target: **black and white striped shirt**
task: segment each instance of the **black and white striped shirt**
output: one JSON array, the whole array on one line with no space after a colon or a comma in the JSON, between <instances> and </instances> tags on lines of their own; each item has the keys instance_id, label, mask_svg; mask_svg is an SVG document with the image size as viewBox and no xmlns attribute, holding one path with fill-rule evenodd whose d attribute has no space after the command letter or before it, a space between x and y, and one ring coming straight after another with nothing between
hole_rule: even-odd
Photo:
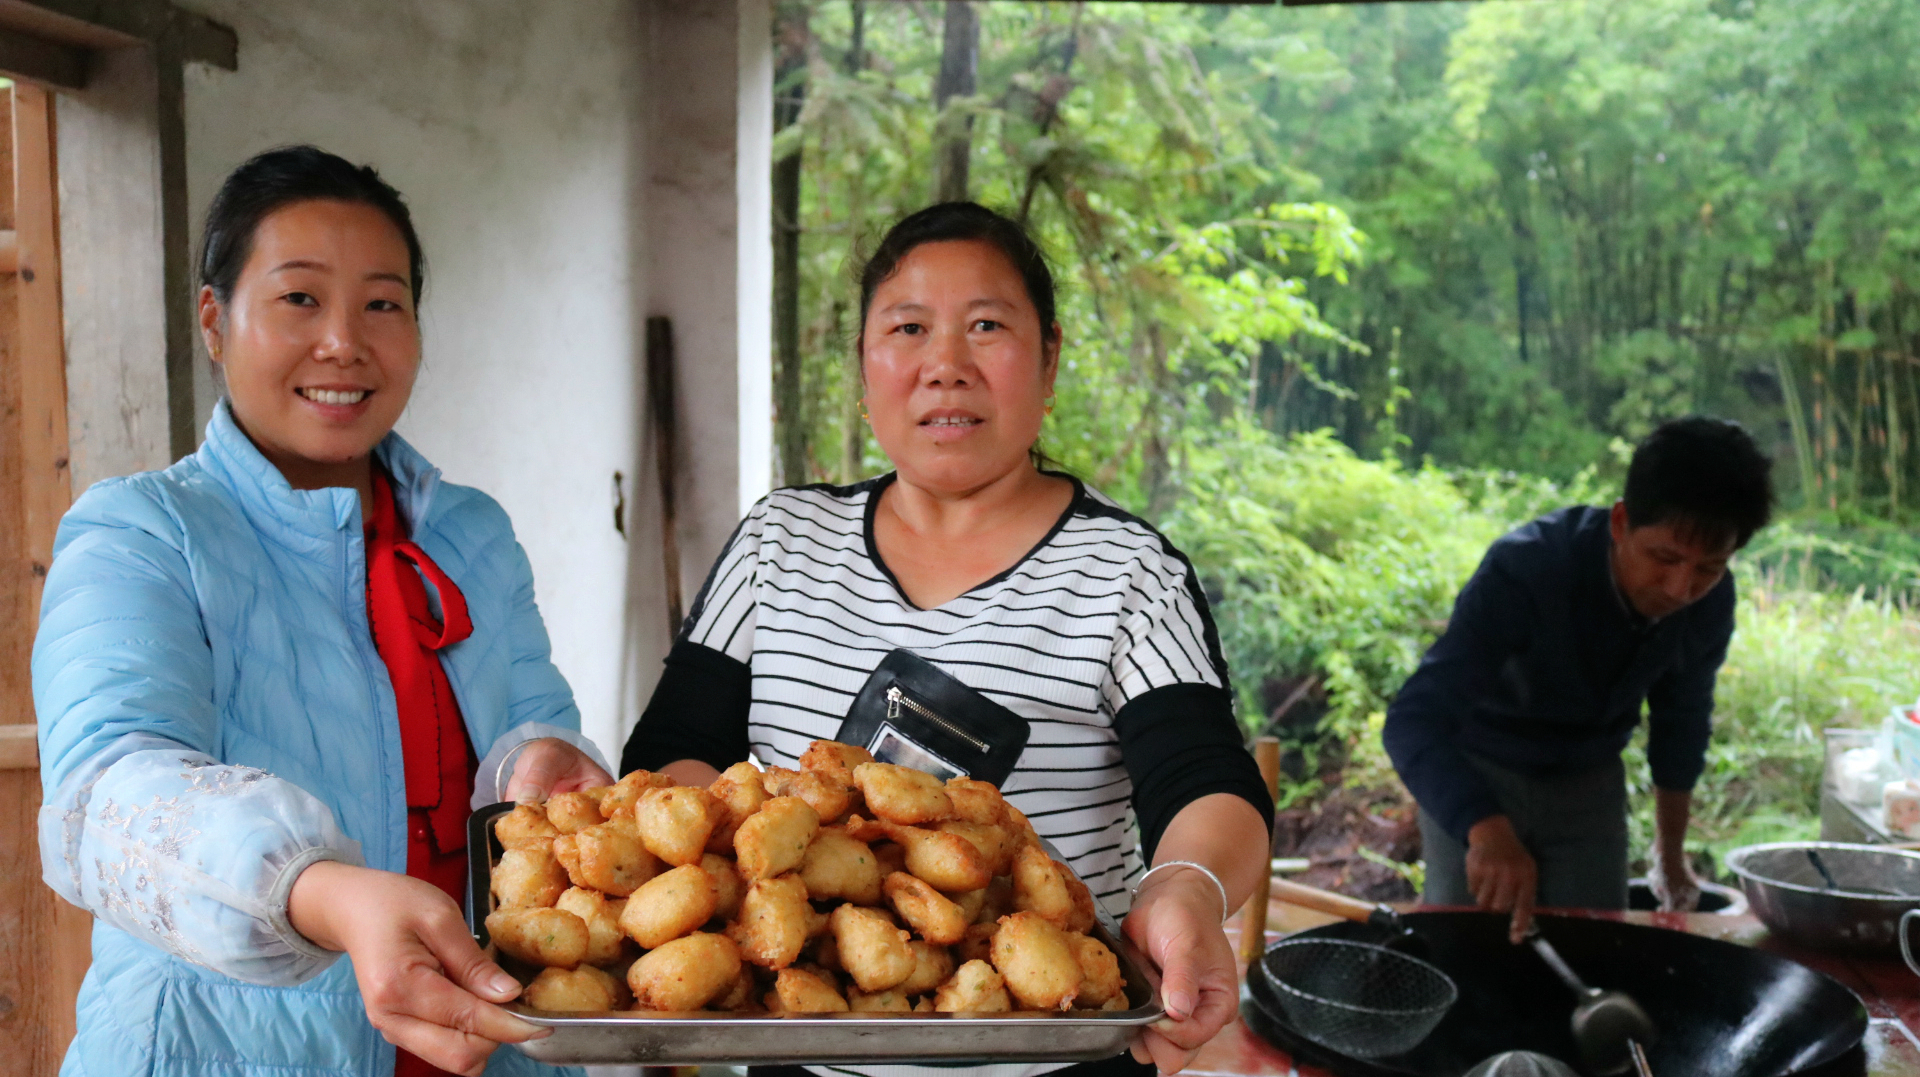
<instances>
[{"instance_id":1,"label":"black and white striped shirt","mask_svg":"<svg viewBox=\"0 0 1920 1077\"><path fill-rule=\"evenodd\" d=\"M765 763L792 767L812 740L834 738L858 692L885 654L904 647L1029 721L1031 737L1002 791L1057 848L1115 918L1124 916L1153 845L1179 808L1213 792L1240 794L1271 820L1273 807L1233 718L1227 672L1204 596L1190 563L1153 528L1075 481L1075 498L1050 532L1015 566L933 610L913 605L877 553L872 520L891 474L848 487L815 486L776 490L753 508L715 564L669 657L665 673L623 754L622 771L696 757L721 769L751 753ZM815 1073L848 1077L946 1077L950 1068L809 1066ZM1060 1062L972 1067L982 1077L1023 1077L1062 1069Z\"/></svg>"},{"instance_id":2,"label":"black and white striped shirt","mask_svg":"<svg viewBox=\"0 0 1920 1077\"><path fill-rule=\"evenodd\" d=\"M691 756L723 767L749 750L765 763L791 767L812 740L833 738L862 685L888 651L905 647L1030 722L1030 741L1002 791L1061 852L1109 911L1124 917L1133 884L1142 873L1141 830L1150 846L1178 807L1210 791L1240 792L1269 810L1231 714L1227 672L1206 603L1190 563L1153 528L1075 481L1075 497L1051 531L1015 566L933 610L914 606L876 552L873 513L892 474L847 487L815 486L778 490L759 502L735 532L696 600L659 690L629 745L622 767L653 766ZM736 716L715 712L716 701L744 694L744 745L740 743ZM1150 760L1125 750L1129 724L1145 726ZM731 668L745 685L721 686Z\"/></svg>"}]
</instances>

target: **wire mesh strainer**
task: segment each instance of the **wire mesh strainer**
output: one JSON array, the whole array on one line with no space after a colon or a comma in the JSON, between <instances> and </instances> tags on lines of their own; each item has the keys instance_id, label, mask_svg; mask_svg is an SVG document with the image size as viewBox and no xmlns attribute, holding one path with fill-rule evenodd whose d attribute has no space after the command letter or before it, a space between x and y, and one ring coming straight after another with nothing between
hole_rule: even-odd
<instances>
[{"instance_id":1,"label":"wire mesh strainer","mask_svg":"<svg viewBox=\"0 0 1920 1077\"><path fill-rule=\"evenodd\" d=\"M1310 938L1281 941L1268 949L1260 963L1261 973L1274 993L1288 1022L1303 1036L1340 1053L1361 1059L1401 1054L1423 1042L1457 998L1457 987L1447 975L1428 963L1381 946L1339 939Z\"/></svg>"}]
</instances>

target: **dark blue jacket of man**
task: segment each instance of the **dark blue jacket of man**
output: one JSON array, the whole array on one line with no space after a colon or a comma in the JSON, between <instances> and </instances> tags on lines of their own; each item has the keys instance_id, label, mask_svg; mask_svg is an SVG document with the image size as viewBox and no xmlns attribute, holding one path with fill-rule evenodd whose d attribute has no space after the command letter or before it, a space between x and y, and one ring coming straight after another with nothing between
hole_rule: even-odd
<instances>
[{"instance_id":1,"label":"dark blue jacket of man","mask_svg":"<svg viewBox=\"0 0 1920 1077\"><path fill-rule=\"evenodd\" d=\"M1697 602L1651 624L1630 607L1612 579L1608 510L1573 506L1536 519L1496 541L1457 598L1451 621L1388 710L1383 740L1395 767L1421 806L1451 835L1465 844L1471 826L1502 810L1464 752L1536 778L1585 771L1619 757L1647 704L1649 727L1647 753L1654 784L1673 791L1690 791L1704 767L1716 678L1734 628L1735 590L1731 572Z\"/></svg>"}]
</instances>

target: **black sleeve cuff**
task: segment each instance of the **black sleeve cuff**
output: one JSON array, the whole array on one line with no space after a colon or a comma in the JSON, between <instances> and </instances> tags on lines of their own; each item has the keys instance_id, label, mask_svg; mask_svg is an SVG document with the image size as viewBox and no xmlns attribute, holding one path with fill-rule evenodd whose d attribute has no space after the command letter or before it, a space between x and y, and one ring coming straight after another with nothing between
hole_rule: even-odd
<instances>
[{"instance_id":1,"label":"black sleeve cuff","mask_svg":"<svg viewBox=\"0 0 1920 1077\"><path fill-rule=\"evenodd\" d=\"M1250 753L1245 749L1227 691L1202 684L1175 684L1142 693L1121 709L1115 720L1123 761L1134 786L1133 803L1141 831L1144 858L1150 864L1162 834L1181 809L1199 798L1219 792L1241 797L1255 808L1271 833L1275 805Z\"/></svg>"},{"instance_id":2,"label":"black sleeve cuff","mask_svg":"<svg viewBox=\"0 0 1920 1077\"><path fill-rule=\"evenodd\" d=\"M665 670L621 755L620 770L623 775L637 769L656 770L681 759L697 759L721 770L748 757L747 719L751 701L751 670L746 664L712 648L683 640L675 643L665 660Z\"/></svg>"}]
</instances>

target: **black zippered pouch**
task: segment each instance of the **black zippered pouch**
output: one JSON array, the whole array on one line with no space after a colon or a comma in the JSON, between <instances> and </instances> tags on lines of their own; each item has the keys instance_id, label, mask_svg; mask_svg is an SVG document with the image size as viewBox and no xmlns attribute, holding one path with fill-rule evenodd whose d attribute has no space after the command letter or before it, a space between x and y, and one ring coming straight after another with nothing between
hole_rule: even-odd
<instances>
[{"instance_id":1,"label":"black zippered pouch","mask_svg":"<svg viewBox=\"0 0 1920 1077\"><path fill-rule=\"evenodd\" d=\"M895 649L885 656L859 692L839 730L837 741L866 748L877 760L920 770L943 779L966 776L1001 786L1013 770L1028 741L1031 729L1028 721L906 649Z\"/></svg>"}]
</instances>

